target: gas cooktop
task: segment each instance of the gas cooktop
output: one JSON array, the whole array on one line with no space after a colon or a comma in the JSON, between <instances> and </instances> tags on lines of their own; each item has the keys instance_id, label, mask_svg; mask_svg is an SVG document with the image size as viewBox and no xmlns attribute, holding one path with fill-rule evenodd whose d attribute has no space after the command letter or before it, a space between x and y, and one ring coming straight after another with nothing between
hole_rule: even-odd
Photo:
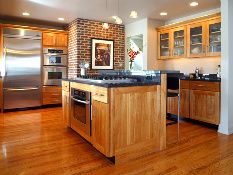
<instances>
[{"instance_id":1,"label":"gas cooktop","mask_svg":"<svg viewBox=\"0 0 233 175\"><path fill-rule=\"evenodd\" d=\"M88 82L101 83L109 83L113 84L120 83L130 83L137 82L137 79L133 78L131 78L123 76L80 76L76 78L76 80Z\"/></svg>"}]
</instances>

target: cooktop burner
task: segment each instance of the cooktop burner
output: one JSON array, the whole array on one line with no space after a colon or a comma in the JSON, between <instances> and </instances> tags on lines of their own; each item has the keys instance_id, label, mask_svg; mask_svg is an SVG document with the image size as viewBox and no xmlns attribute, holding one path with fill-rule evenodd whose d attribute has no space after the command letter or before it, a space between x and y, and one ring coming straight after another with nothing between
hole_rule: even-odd
<instances>
[{"instance_id":1,"label":"cooktop burner","mask_svg":"<svg viewBox=\"0 0 233 175\"><path fill-rule=\"evenodd\" d=\"M137 79L133 78L129 78L124 76L80 76L76 78L76 80L83 81L93 82L98 83L128 83L137 82Z\"/></svg>"}]
</instances>

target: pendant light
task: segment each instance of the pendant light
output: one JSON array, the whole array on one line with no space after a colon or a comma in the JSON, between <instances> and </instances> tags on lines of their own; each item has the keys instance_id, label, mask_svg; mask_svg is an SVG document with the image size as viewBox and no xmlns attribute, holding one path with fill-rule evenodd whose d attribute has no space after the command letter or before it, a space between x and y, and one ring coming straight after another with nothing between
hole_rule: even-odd
<instances>
[{"instance_id":1,"label":"pendant light","mask_svg":"<svg viewBox=\"0 0 233 175\"><path fill-rule=\"evenodd\" d=\"M102 24L103 29L107 29L105 30L109 29L109 24L105 22L105 23ZM108 2L107 1L109 0L106 0L106 13L108 10Z\"/></svg>"},{"instance_id":2,"label":"pendant light","mask_svg":"<svg viewBox=\"0 0 233 175\"><path fill-rule=\"evenodd\" d=\"M117 7L118 7L117 10L117 15L115 21L116 24L122 24L123 21L122 20L119 16L119 0L117 0L117 4L118 2Z\"/></svg>"}]
</instances>

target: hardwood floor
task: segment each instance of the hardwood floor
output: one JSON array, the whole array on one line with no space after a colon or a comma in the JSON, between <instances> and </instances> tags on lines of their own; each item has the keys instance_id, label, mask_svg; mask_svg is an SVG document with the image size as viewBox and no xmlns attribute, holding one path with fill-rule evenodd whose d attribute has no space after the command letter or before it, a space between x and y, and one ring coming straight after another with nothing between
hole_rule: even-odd
<instances>
[{"instance_id":1,"label":"hardwood floor","mask_svg":"<svg viewBox=\"0 0 233 175\"><path fill-rule=\"evenodd\" d=\"M203 175L207 174L212 175L233 175L233 136L227 136L219 134L213 129L191 124L186 122L181 124L181 143L171 145L164 151L146 156L128 163L118 165L114 165L73 131L65 127L62 122L62 112L61 108L53 108L49 109L44 109L5 113L0 115L0 175L29 175L42 174L46 175L55 174L99 174L104 175L111 174L158 174L181 175L185 174L192 175Z\"/></svg>"}]
</instances>

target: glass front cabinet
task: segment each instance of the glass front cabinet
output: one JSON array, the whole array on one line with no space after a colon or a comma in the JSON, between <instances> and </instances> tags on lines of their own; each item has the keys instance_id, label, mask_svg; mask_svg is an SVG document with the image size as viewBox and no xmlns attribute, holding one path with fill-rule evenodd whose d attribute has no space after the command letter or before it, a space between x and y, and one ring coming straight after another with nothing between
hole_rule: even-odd
<instances>
[{"instance_id":1,"label":"glass front cabinet","mask_svg":"<svg viewBox=\"0 0 233 175\"><path fill-rule=\"evenodd\" d=\"M158 53L160 59L165 59L171 57L171 43L170 30L165 30L167 31L162 31L158 33L158 38L159 36L158 43L159 46Z\"/></svg>"},{"instance_id":2,"label":"glass front cabinet","mask_svg":"<svg viewBox=\"0 0 233 175\"><path fill-rule=\"evenodd\" d=\"M187 37L188 35L187 41L187 45L188 51L187 56L190 57L204 57L205 55L206 50L205 47L205 31L204 33L205 27L205 23L200 22L200 23L191 24L187 26Z\"/></svg>"},{"instance_id":3,"label":"glass front cabinet","mask_svg":"<svg viewBox=\"0 0 233 175\"><path fill-rule=\"evenodd\" d=\"M206 43L207 49L207 56L221 56L221 19L215 19L217 20L212 20L208 21L207 26L207 39Z\"/></svg>"},{"instance_id":4,"label":"glass front cabinet","mask_svg":"<svg viewBox=\"0 0 233 175\"><path fill-rule=\"evenodd\" d=\"M186 55L186 32L185 27L177 27L179 28L175 28L171 30L172 42L171 41L172 45L171 52L173 58L184 58Z\"/></svg>"},{"instance_id":5,"label":"glass front cabinet","mask_svg":"<svg viewBox=\"0 0 233 175\"><path fill-rule=\"evenodd\" d=\"M159 59L182 58L194 58L217 57L221 57L221 19L220 15L215 17L209 18L204 20L194 21L190 23L169 27L169 29L164 27L158 30L158 55Z\"/></svg>"}]
</instances>

